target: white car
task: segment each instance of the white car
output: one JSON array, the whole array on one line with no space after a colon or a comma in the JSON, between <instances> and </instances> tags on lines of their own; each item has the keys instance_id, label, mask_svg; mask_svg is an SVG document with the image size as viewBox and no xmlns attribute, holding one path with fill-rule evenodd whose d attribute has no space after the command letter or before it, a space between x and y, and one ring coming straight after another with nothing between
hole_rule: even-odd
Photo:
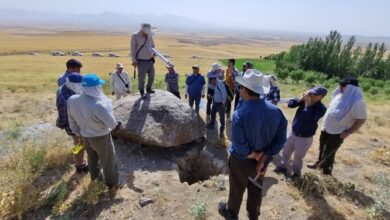
<instances>
[{"instance_id":1,"label":"white car","mask_svg":"<svg viewBox=\"0 0 390 220\"><path fill-rule=\"evenodd\" d=\"M121 57L115 53L109 53L108 56L111 57Z\"/></svg>"},{"instance_id":2,"label":"white car","mask_svg":"<svg viewBox=\"0 0 390 220\"><path fill-rule=\"evenodd\" d=\"M53 51L51 52L52 56L65 56L65 53L60 51Z\"/></svg>"},{"instance_id":3,"label":"white car","mask_svg":"<svg viewBox=\"0 0 390 220\"><path fill-rule=\"evenodd\" d=\"M39 56L39 54L35 52L29 52L28 55L35 56Z\"/></svg>"},{"instance_id":4,"label":"white car","mask_svg":"<svg viewBox=\"0 0 390 220\"><path fill-rule=\"evenodd\" d=\"M74 56L83 56L83 53L76 51L74 53L73 51L71 55Z\"/></svg>"},{"instance_id":5,"label":"white car","mask_svg":"<svg viewBox=\"0 0 390 220\"><path fill-rule=\"evenodd\" d=\"M93 56L98 57L102 57L105 56L101 53L97 52L93 52L92 55Z\"/></svg>"}]
</instances>

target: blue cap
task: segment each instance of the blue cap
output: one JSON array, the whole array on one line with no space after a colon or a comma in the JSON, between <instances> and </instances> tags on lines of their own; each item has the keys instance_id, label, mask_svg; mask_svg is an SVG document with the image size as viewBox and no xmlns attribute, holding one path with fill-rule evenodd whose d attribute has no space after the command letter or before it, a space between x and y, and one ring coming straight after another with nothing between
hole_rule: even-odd
<instances>
[{"instance_id":1,"label":"blue cap","mask_svg":"<svg viewBox=\"0 0 390 220\"><path fill-rule=\"evenodd\" d=\"M95 74L88 74L82 77L82 86L87 87L93 87L98 85L102 85L105 84L105 81L101 79Z\"/></svg>"},{"instance_id":2,"label":"blue cap","mask_svg":"<svg viewBox=\"0 0 390 220\"><path fill-rule=\"evenodd\" d=\"M326 96L327 92L327 89L325 87L321 86L315 86L315 87L309 90L309 93L316 96L324 96L322 97Z\"/></svg>"},{"instance_id":3,"label":"blue cap","mask_svg":"<svg viewBox=\"0 0 390 220\"><path fill-rule=\"evenodd\" d=\"M82 82L82 78L84 78L79 74L75 73L71 73L68 77L69 81L73 83L80 83Z\"/></svg>"}]
</instances>

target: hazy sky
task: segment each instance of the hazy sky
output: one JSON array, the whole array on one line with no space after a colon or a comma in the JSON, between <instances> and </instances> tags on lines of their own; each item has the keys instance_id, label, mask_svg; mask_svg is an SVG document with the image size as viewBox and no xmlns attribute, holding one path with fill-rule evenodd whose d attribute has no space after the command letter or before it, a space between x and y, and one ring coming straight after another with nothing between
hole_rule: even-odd
<instances>
[{"instance_id":1,"label":"hazy sky","mask_svg":"<svg viewBox=\"0 0 390 220\"><path fill-rule=\"evenodd\" d=\"M55 12L78 13L101 13L107 11L111 12L164 15L168 14L177 15L200 21L227 27L239 27L255 29L282 30L291 31L327 33L334 28L344 34L390 36L390 0L266 0L171 0L112 0L106 1L100 0L1 0L0 8L8 8Z\"/></svg>"}]
</instances>

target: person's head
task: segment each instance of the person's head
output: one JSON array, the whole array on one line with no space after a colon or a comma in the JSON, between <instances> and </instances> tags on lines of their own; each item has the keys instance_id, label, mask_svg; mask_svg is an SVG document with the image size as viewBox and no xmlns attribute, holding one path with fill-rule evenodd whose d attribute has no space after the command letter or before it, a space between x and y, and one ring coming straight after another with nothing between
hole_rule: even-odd
<instances>
[{"instance_id":1,"label":"person's head","mask_svg":"<svg viewBox=\"0 0 390 220\"><path fill-rule=\"evenodd\" d=\"M150 24L148 23L142 23L141 26L141 31L144 36L147 36L152 34L152 28Z\"/></svg>"},{"instance_id":2,"label":"person's head","mask_svg":"<svg viewBox=\"0 0 390 220\"><path fill-rule=\"evenodd\" d=\"M247 61L247 62L244 63L242 68L243 72L245 72L249 69L253 69L253 64Z\"/></svg>"},{"instance_id":3,"label":"person's head","mask_svg":"<svg viewBox=\"0 0 390 220\"><path fill-rule=\"evenodd\" d=\"M83 66L81 62L75 59L71 59L66 62L66 64L67 72L71 73L75 72L76 73L80 73Z\"/></svg>"},{"instance_id":4,"label":"person's head","mask_svg":"<svg viewBox=\"0 0 390 220\"><path fill-rule=\"evenodd\" d=\"M359 83L357 79L353 77L347 77L339 81L339 83L340 93L344 93L345 90L347 86L354 86L359 87Z\"/></svg>"},{"instance_id":5,"label":"person's head","mask_svg":"<svg viewBox=\"0 0 390 220\"><path fill-rule=\"evenodd\" d=\"M82 79L83 77L79 74L75 73L71 73L66 79L66 80L65 84L67 88L71 90L75 93L81 93L81 85Z\"/></svg>"},{"instance_id":6,"label":"person's head","mask_svg":"<svg viewBox=\"0 0 390 220\"><path fill-rule=\"evenodd\" d=\"M173 68L176 67L172 64L168 64L167 66L166 64L166 67L169 73L175 73L175 69Z\"/></svg>"},{"instance_id":7,"label":"person's head","mask_svg":"<svg viewBox=\"0 0 390 220\"><path fill-rule=\"evenodd\" d=\"M102 87L105 83L105 81L101 79L95 74L86 74L88 75L84 75L81 82L82 90L84 93L95 98L99 99L103 99L105 98Z\"/></svg>"},{"instance_id":8,"label":"person's head","mask_svg":"<svg viewBox=\"0 0 390 220\"><path fill-rule=\"evenodd\" d=\"M199 66L198 65L193 65L192 67L194 75L195 74L199 74Z\"/></svg>"},{"instance_id":9,"label":"person's head","mask_svg":"<svg viewBox=\"0 0 390 220\"><path fill-rule=\"evenodd\" d=\"M216 84L217 86L217 82L218 82L216 77L212 77L210 78L209 79L211 84L215 86Z\"/></svg>"},{"instance_id":10,"label":"person's head","mask_svg":"<svg viewBox=\"0 0 390 220\"><path fill-rule=\"evenodd\" d=\"M236 78L236 82L240 85L240 97L241 97L245 100L260 98L263 94L263 96L268 93L270 89L270 85L268 79L260 72L254 69L248 69L242 77L240 77Z\"/></svg>"},{"instance_id":11,"label":"person's head","mask_svg":"<svg viewBox=\"0 0 390 220\"><path fill-rule=\"evenodd\" d=\"M118 73L121 73L123 71L124 67L122 63L118 63L117 65L116 63L116 69Z\"/></svg>"},{"instance_id":12,"label":"person's head","mask_svg":"<svg viewBox=\"0 0 390 220\"><path fill-rule=\"evenodd\" d=\"M235 61L236 63L235 59L232 58L228 60L228 67L234 67L235 65Z\"/></svg>"},{"instance_id":13,"label":"person's head","mask_svg":"<svg viewBox=\"0 0 390 220\"><path fill-rule=\"evenodd\" d=\"M320 101L326 96L328 91L327 90L325 87L321 86L316 86L314 87L308 91L307 92L308 95L310 95L312 103L316 103Z\"/></svg>"},{"instance_id":14,"label":"person's head","mask_svg":"<svg viewBox=\"0 0 390 220\"><path fill-rule=\"evenodd\" d=\"M276 86L276 83L277 79L275 75L274 74L270 74L268 77L269 81L271 86Z\"/></svg>"},{"instance_id":15,"label":"person's head","mask_svg":"<svg viewBox=\"0 0 390 220\"><path fill-rule=\"evenodd\" d=\"M222 70L221 69L221 65L217 63L213 63L211 66L211 71L214 72Z\"/></svg>"}]
</instances>

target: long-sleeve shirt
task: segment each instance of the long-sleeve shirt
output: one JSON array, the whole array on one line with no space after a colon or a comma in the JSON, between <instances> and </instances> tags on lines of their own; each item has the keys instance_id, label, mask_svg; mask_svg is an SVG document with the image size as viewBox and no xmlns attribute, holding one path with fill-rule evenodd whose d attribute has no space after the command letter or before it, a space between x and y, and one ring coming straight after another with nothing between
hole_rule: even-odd
<instances>
[{"instance_id":1,"label":"long-sleeve shirt","mask_svg":"<svg viewBox=\"0 0 390 220\"><path fill-rule=\"evenodd\" d=\"M66 133L69 135L74 135L70 127L68 122L67 105L67 101L70 97L76 94L65 85L62 85L57 91L56 103L58 114L57 120L56 121L56 125L58 128L65 129Z\"/></svg>"},{"instance_id":2,"label":"long-sleeve shirt","mask_svg":"<svg viewBox=\"0 0 390 220\"><path fill-rule=\"evenodd\" d=\"M173 73L169 73L168 71L165 76L165 83L167 83L167 90L171 92L179 92L179 74L175 72Z\"/></svg>"},{"instance_id":3,"label":"long-sleeve shirt","mask_svg":"<svg viewBox=\"0 0 390 220\"><path fill-rule=\"evenodd\" d=\"M85 94L78 95L74 95L69 98L67 104L68 115L68 119L70 127L74 134L84 137L96 137L106 135L110 133L111 129L113 129L117 126L117 122L112 112L107 110L102 102L97 100L93 97Z\"/></svg>"},{"instance_id":4,"label":"long-sleeve shirt","mask_svg":"<svg viewBox=\"0 0 390 220\"><path fill-rule=\"evenodd\" d=\"M238 75L238 70L234 67L232 68L227 68L226 73L226 77L225 75L227 85L228 85L231 91L235 91L235 80Z\"/></svg>"},{"instance_id":5,"label":"long-sleeve shirt","mask_svg":"<svg viewBox=\"0 0 390 220\"><path fill-rule=\"evenodd\" d=\"M215 86L214 85L210 83L210 78L213 78L214 77L221 81L224 79L223 74L219 71L210 71L210 73L209 71L207 75L208 81L208 88L214 90L215 88Z\"/></svg>"},{"instance_id":6,"label":"long-sleeve shirt","mask_svg":"<svg viewBox=\"0 0 390 220\"><path fill-rule=\"evenodd\" d=\"M276 86L271 86L270 90L266 96L266 99L272 102L279 102L280 100L280 89Z\"/></svg>"},{"instance_id":7,"label":"long-sleeve shirt","mask_svg":"<svg viewBox=\"0 0 390 220\"><path fill-rule=\"evenodd\" d=\"M145 60L149 60L152 58L153 54L152 50L155 46L154 40L150 35L145 38L141 32L142 31L138 31L131 36L131 43L130 48L131 58L133 62L137 62L137 59ZM145 45L141 50L139 49L141 48L144 43L145 43ZM140 50L141 51L137 55L137 52ZM146 40L146 44L145 42L145 39Z\"/></svg>"},{"instance_id":8,"label":"long-sleeve shirt","mask_svg":"<svg viewBox=\"0 0 390 220\"><path fill-rule=\"evenodd\" d=\"M227 93L225 85L222 81L217 81L217 83L213 97L214 102L217 103L226 103L227 97Z\"/></svg>"},{"instance_id":9,"label":"long-sleeve shirt","mask_svg":"<svg viewBox=\"0 0 390 220\"><path fill-rule=\"evenodd\" d=\"M232 122L232 143L230 148L230 152L239 158L244 159L248 157L252 151L259 152L263 151L266 155L271 156L278 154L285 144L287 135L287 120L280 109L263 99L259 99L255 100L243 101L240 107L234 112Z\"/></svg>"},{"instance_id":10,"label":"long-sleeve shirt","mask_svg":"<svg viewBox=\"0 0 390 220\"><path fill-rule=\"evenodd\" d=\"M58 87L62 86L66 83L66 79L71 73L72 72L67 72L67 71L63 73L58 79L57 84L58 82ZM74 74L78 74L80 73L76 73Z\"/></svg>"},{"instance_id":11,"label":"long-sleeve shirt","mask_svg":"<svg viewBox=\"0 0 390 220\"><path fill-rule=\"evenodd\" d=\"M297 99L291 99L288 104L288 108L294 108L298 107L292 125L292 133L297 136L302 137L310 137L314 136L316 131L318 127L318 122L325 114L327 109L322 102L318 102L311 106L305 107L304 101L300 101Z\"/></svg>"},{"instance_id":12,"label":"long-sleeve shirt","mask_svg":"<svg viewBox=\"0 0 390 220\"><path fill-rule=\"evenodd\" d=\"M124 71L123 70L120 74L119 72L115 71L111 73L110 79L111 91L117 93L123 94L124 92L131 91L131 80L128 73ZM129 86L127 87L126 88L126 83ZM119 78L118 73L120 76ZM122 77L123 81L121 79Z\"/></svg>"},{"instance_id":13,"label":"long-sleeve shirt","mask_svg":"<svg viewBox=\"0 0 390 220\"><path fill-rule=\"evenodd\" d=\"M205 95L205 85L206 83L204 77L200 74L194 75L196 74L192 74L188 76L185 83L186 83L185 94L187 94L191 97L199 97L203 95Z\"/></svg>"}]
</instances>

